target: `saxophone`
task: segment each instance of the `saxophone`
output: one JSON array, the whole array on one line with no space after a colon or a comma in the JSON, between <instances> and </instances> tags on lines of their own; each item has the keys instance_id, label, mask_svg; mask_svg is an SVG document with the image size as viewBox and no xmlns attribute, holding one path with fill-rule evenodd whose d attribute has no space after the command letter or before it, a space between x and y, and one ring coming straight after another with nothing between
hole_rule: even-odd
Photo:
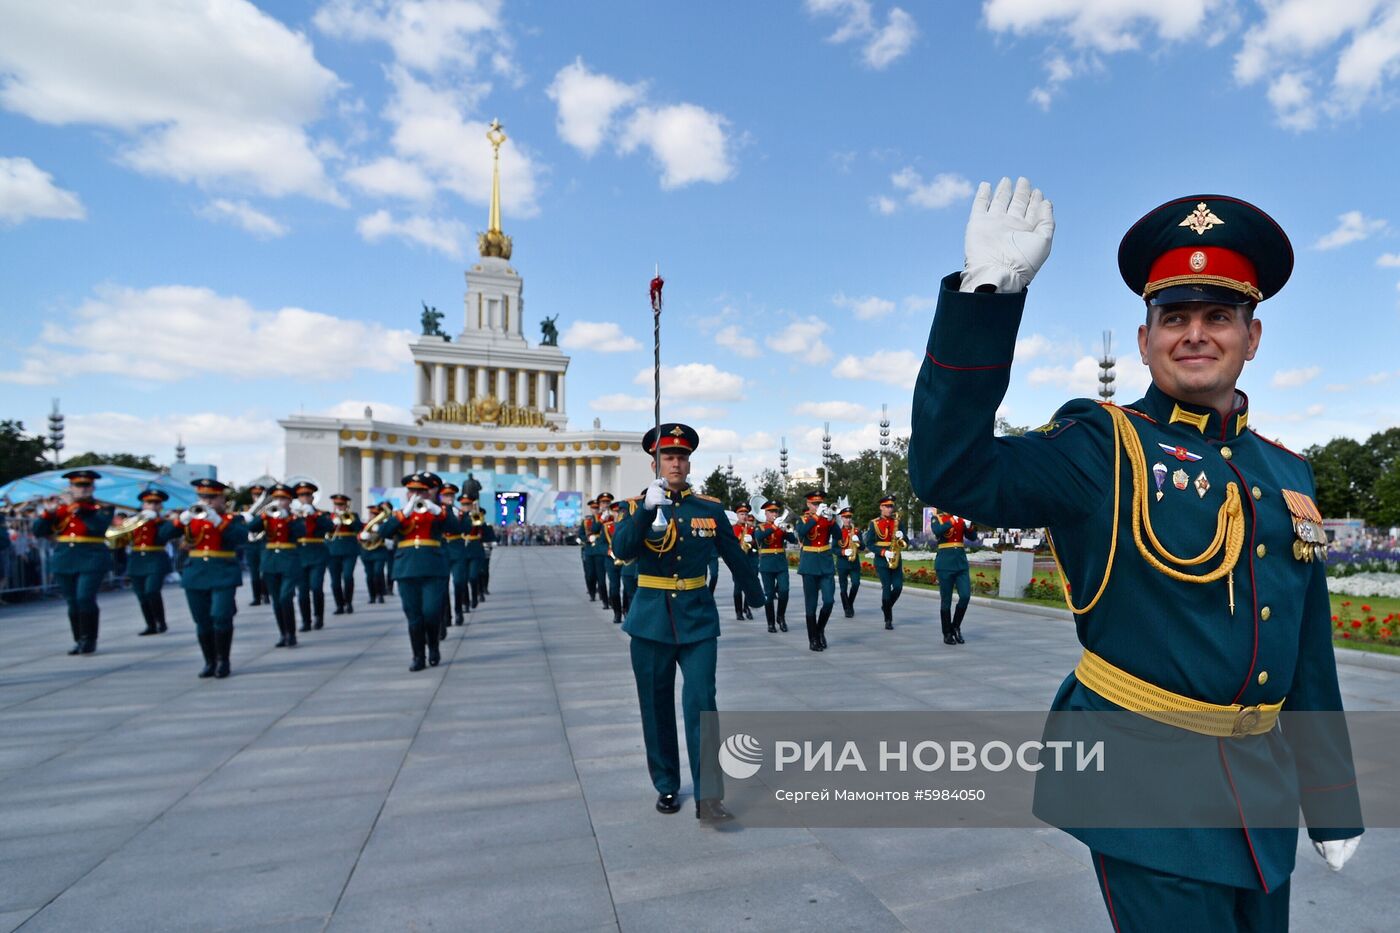
<instances>
[{"instance_id":1,"label":"saxophone","mask_svg":"<svg viewBox=\"0 0 1400 933\"><path fill-rule=\"evenodd\" d=\"M907 546L904 540L898 535L900 523L900 516L897 511L893 518L894 528L891 534L891 545L886 551L885 555L889 569L893 570L899 568L901 560L901 553Z\"/></svg>"}]
</instances>

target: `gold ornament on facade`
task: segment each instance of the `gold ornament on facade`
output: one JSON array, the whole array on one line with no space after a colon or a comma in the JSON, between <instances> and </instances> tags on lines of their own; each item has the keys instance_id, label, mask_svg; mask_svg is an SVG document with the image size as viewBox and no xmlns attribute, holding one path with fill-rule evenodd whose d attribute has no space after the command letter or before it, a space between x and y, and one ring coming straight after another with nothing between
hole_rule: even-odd
<instances>
[{"instance_id":1,"label":"gold ornament on facade","mask_svg":"<svg viewBox=\"0 0 1400 933\"><path fill-rule=\"evenodd\" d=\"M414 437L410 437L406 439L409 446L416 446L418 442L418 438Z\"/></svg>"},{"instance_id":2,"label":"gold ornament on facade","mask_svg":"<svg viewBox=\"0 0 1400 933\"><path fill-rule=\"evenodd\" d=\"M500 226L500 189L499 152L501 145L508 139L498 119L493 121L486 135L493 148L493 180L487 232L478 234L478 244L479 252L482 257L496 257L506 260L511 259L512 247L511 238L503 233Z\"/></svg>"},{"instance_id":3,"label":"gold ornament on facade","mask_svg":"<svg viewBox=\"0 0 1400 933\"><path fill-rule=\"evenodd\" d=\"M494 446L496 450L501 451L505 450L506 446L504 442L497 441Z\"/></svg>"},{"instance_id":4,"label":"gold ornament on facade","mask_svg":"<svg viewBox=\"0 0 1400 933\"><path fill-rule=\"evenodd\" d=\"M356 440L363 441L367 439L367 432L362 430L358 430L353 433Z\"/></svg>"},{"instance_id":5,"label":"gold ornament on facade","mask_svg":"<svg viewBox=\"0 0 1400 933\"><path fill-rule=\"evenodd\" d=\"M440 446L440 440L436 438L432 438L427 442L431 448L436 448Z\"/></svg>"},{"instance_id":6,"label":"gold ornament on facade","mask_svg":"<svg viewBox=\"0 0 1400 933\"><path fill-rule=\"evenodd\" d=\"M462 441L457 439L450 440L450 447L455 450L462 448Z\"/></svg>"},{"instance_id":7,"label":"gold ornament on facade","mask_svg":"<svg viewBox=\"0 0 1400 933\"><path fill-rule=\"evenodd\" d=\"M548 421L544 412L532 407L503 404L492 394L483 398L463 403L449 401L441 405L432 406L422 421L455 424L494 424L501 427L534 427L557 431L559 426Z\"/></svg>"},{"instance_id":8,"label":"gold ornament on facade","mask_svg":"<svg viewBox=\"0 0 1400 933\"><path fill-rule=\"evenodd\" d=\"M388 434L386 437L387 442L392 443L396 443L399 437L395 434Z\"/></svg>"},{"instance_id":9,"label":"gold ornament on facade","mask_svg":"<svg viewBox=\"0 0 1400 933\"><path fill-rule=\"evenodd\" d=\"M347 429L342 429L340 432L340 438L344 440L348 440L352 438L352 432Z\"/></svg>"}]
</instances>

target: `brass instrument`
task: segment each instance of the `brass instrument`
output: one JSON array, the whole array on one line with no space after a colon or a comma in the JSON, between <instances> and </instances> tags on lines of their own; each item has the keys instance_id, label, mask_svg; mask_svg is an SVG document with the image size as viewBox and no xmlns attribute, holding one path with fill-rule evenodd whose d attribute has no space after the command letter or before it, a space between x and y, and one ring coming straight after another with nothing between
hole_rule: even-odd
<instances>
[{"instance_id":1,"label":"brass instrument","mask_svg":"<svg viewBox=\"0 0 1400 933\"><path fill-rule=\"evenodd\" d=\"M249 509L249 514L250 518L256 518L263 514L265 510L269 509L271 500L269 492L265 491L257 501L252 504ZM260 541L264 539L266 534L265 530L250 533L247 540L251 543ZM269 517L278 517L274 516L269 515Z\"/></svg>"},{"instance_id":2,"label":"brass instrument","mask_svg":"<svg viewBox=\"0 0 1400 933\"><path fill-rule=\"evenodd\" d=\"M898 569L901 561L901 553L907 546L906 542L899 536L900 515L897 511L893 516L895 528L892 534L892 542L885 555L889 569Z\"/></svg>"},{"instance_id":3,"label":"brass instrument","mask_svg":"<svg viewBox=\"0 0 1400 933\"><path fill-rule=\"evenodd\" d=\"M280 520L288 517L289 511L274 503L265 506L259 514L271 519Z\"/></svg>"},{"instance_id":4,"label":"brass instrument","mask_svg":"<svg viewBox=\"0 0 1400 933\"><path fill-rule=\"evenodd\" d=\"M210 518L211 514L215 514L212 509L200 502L196 502L188 509L191 519L211 520Z\"/></svg>"},{"instance_id":5,"label":"brass instrument","mask_svg":"<svg viewBox=\"0 0 1400 933\"><path fill-rule=\"evenodd\" d=\"M421 514L429 511L429 503L424 497L414 495L411 500L408 507L410 511L416 514Z\"/></svg>"},{"instance_id":6,"label":"brass instrument","mask_svg":"<svg viewBox=\"0 0 1400 933\"><path fill-rule=\"evenodd\" d=\"M370 536L363 546L365 550L376 550L382 548L385 544L383 536L377 531L377 526L387 519L392 513L392 508L385 506L380 508L377 512L366 524L362 531Z\"/></svg>"},{"instance_id":7,"label":"brass instrument","mask_svg":"<svg viewBox=\"0 0 1400 933\"><path fill-rule=\"evenodd\" d=\"M121 550L131 543L132 535L136 530L153 521L137 513L109 527L105 534L106 543L107 547L113 550Z\"/></svg>"}]
</instances>

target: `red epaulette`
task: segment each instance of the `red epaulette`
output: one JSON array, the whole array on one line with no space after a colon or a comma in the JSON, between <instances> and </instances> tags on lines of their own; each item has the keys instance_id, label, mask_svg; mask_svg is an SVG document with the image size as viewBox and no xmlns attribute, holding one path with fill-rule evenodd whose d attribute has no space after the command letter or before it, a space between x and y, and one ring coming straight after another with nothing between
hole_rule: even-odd
<instances>
[{"instance_id":1,"label":"red epaulette","mask_svg":"<svg viewBox=\"0 0 1400 933\"><path fill-rule=\"evenodd\" d=\"M718 498L707 495L699 493L693 493L696 497L702 499L716 503L720 503L722 501Z\"/></svg>"},{"instance_id":2,"label":"red epaulette","mask_svg":"<svg viewBox=\"0 0 1400 933\"><path fill-rule=\"evenodd\" d=\"M1290 454L1306 463L1307 458L1288 448L1276 441L1265 437L1251 426L1250 432L1263 441L1285 452Z\"/></svg>"},{"instance_id":3,"label":"red epaulette","mask_svg":"<svg viewBox=\"0 0 1400 933\"><path fill-rule=\"evenodd\" d=\"M1109 407L1116 408L1124 412L1146 420L1154 424L1158 423L1155 419L1145 413L1133 408L1106 401L1099 401L1101 407Z\"/></svg>"}]
</instances>

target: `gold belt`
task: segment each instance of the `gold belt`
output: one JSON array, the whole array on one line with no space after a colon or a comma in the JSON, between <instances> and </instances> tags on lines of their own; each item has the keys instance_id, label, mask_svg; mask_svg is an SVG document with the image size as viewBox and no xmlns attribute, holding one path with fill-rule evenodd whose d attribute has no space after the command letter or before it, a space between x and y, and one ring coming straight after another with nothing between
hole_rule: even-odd
<instances>
[{"instance_id":1,"label":"gold belt","mask_svg":"<svg viewBox=\"0 0 1400 933\"><path fill-rule=\"evenodd\" d=\"M706 576L686 578L639 574L638 579L639 587L644 588L682 591L706 587L708 582Z\"/></svg>"},{"instance_id":2,"label":"gold belt","mask_svg":"<svg viewBox=\"0 0 1400 933\"><path fill-rule=\"evenodd\" d=\"M830 551L830 544L819 546L809 546L805 545L801 548L804 552L821 553Z\"/></svg>"},{"instance_id":3,"label":"gold belt","mask_svg":"<svg viewBox=\"0 0 1400 933\"><path fill-rule=\"evenodd\" d=\"M65 535L55 538L57 542L70 544L85 543L105 543L106 539L102 537L71 535Z\"/></svg>"},{"instance_id":4,"label":"gold belt","mask_svg":"<svg viewBox=\"0 0 1400 933\"><path fill-rule=\"evenodd\" d=\"M880 547L887 547L885 548L893 547L894 543L893 541L877 541L876 544Z\"/></svg>"},{"instance_id":5,"label":"gold belt","mask_svg":"<svg viewBox=\"0 0 1400 933\"><path fill-rule=\"evenodd\" d=\"M303 537L298 539L298 544L326 544L324 537Z\"/></svg>"},{"instance_id":6,"label":"gold belt","mask_svg":"<svg viewBox=\"0 0 1400 933\"><path fill-rule=\"evenodd\" d=\"M340 538L357 537L357 532L350 531L352 532L335 532L333 535L334 538Z\"/></svg>"},{"instance_id":7,"label":"gold belt","mask_svg":"<svg viewBox=\"0 0 1400 933\"><path fill-rule=\"evenodd\" d=\"M1201 734L1219 737L1234 737L1265 734L1273 729L1283 702L1245 706L1238 704L1222 705L1205 702L1168 691L1126 672L1086 649L1075 670L1075 676L1083 684L1109 701L1153 720Z\"/></svg>"},{"instance_id":8,"label":"gold belt","mask_svg":"<svg viewBox=\"0 0 1400 933\"><path fill-rule=\"evenodd\" d=\"M784 553L785 548L760 548L758 552L761 554L777 554Z\"/></svg>"},{"instance_id":9,"label":"gold belt","mask_svg":"<svg viewBox=\"0 0 1400 933\"><path fill-rule=\"evenodd\" d=\"M465 540L465 534L448 534L444 536L444 540L451 541Z\"/></svg>"},{"instance_id":10,"label":"gold belt","mask_svg":"<svg viewBox=\"0 0 1400 933\"><path fill-rule=\"evenodd\" d=\"M398 542L398 547L406 547L410 548L421 547L441 547L441 542L435 539L406 539Z\"/></svg>"},{"instance_id":11,"label":"gold belt","mask_svg":"<svg viewBox=\"0 0 1400 933\"><path fill-rule=\"evenodd\" d=\"M269 542L265 545L267 549L295 549L298 545L288 542Z\"/></svg>"},{"instance_id":12,"label":"gold belt","mask_svg":"<svg viewBox=\"0 0 1400 933\"><path fill-rule=\"evenodd\" d=\"M942 543L938 545L938 549L957 548L963 548L966 546L961 542L955 542L951 543Z\"/></svg>"},{"instance_id":13,"label":"gold belt","mask_svg":"<svg viewBox=\"0 0 1400 933\"><path fill-rule=\"evenodd\" d=\"M163 552L166 550L164 546L157 546L147 545L145 546L132 546L130 550L134 553L148 553Z\"/></svg>"},{"instance_id":14,"label":"gold belt","mask_svg":"<svg viewBox=\"0 0 1400 933\"><path fill-rule=\"evenodd\" d=\"M189 551L189 557L194 558L224 558L231 559L236 557L235 551L217 550L198 549Z\"/></svg>"}]
</instances>

